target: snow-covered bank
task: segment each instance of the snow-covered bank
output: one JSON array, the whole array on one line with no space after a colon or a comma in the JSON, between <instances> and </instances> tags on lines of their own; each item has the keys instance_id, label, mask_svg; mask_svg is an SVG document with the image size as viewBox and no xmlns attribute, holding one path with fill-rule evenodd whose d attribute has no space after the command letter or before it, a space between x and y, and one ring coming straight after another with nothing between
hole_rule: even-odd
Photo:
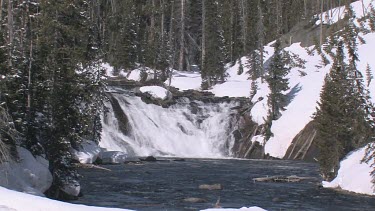
<instances>
[{"instance_id":1,"label":"snow-covered bank","mask_svg":"<svg viewBox=\"0 0 375 211\"><path fill-rule=\"evenodd\" d=\"M362 194L375 195L374 187L372 183L372 178L370 174L373 168L369 165L373 162L369 162L370 164L364 163L361 162L365 154L366 146L348 155L340 164L340 168L337 176L333 181L329 182L323 182L323 186L327 188L340 188L348 191Z\"/></svg>"},{"instance_id":2,"label":"snow-covered bank","mask_svg":"<svg viewBox=\"0 0 375 211\"><path fill-rule=\"evenodd\" d=\"M48 161L41 157L34 157L28 150L19 147L17 149L19 156L19 162L13 161L0 164L0 186L1 186L15 190L42 196L45 191L49 188L52 182L52 176L48 168ZM0 200L2 200L5 195L0 192Z\"/></svg>"},{"instance_id":3,"label":"snow-covered bank","mask_svg":"<svg viewBox=\"0 0 375 211\"><path fill-rule=\"evenodd\" d=\"M96 161L96 160L102 151L102 150L96 143L87 141L83 143L82 142L81 148L78 150L72 149L72 154L74 158L75 159L81 163L86 164L91 164Z\"/></svg>"},{"instance_id":4,"label":"snow-covered bank","mask_svg":"<svg viewBox=\"0 0 375 211\"><path fill-rule=\"evenodd\" d=\"M7 188L0 187L0 210L3 211L126 211L125 209L105 208L80 205L71 204L53 200L37 196L27 194L6 189Z\"/></svg>"},{"instance_id":5,"label":"snow-covered bank","mask_svg":"<svg viewBox=\"0 0 375 211\"><path fill-rule=\"evenodd\" d=\"M216 209L218 208L213 209L209 209L203 210L201 211L267 211L263 209L258 207L244 207L242 208L236 209L228 208L224 208Z\"/></svg>"},{"instance_id":6,"label":"snow-covered bank","mask_svg":"<svg viewBox=\"0 0 375 211\"><path fill-rule=\"evenodd\" d=\"M143 86L145 87L141 87L140 90L143 93L149 93L152 97L164 100L168 97L168 90L165 89L165 88L157 86Z\"/></svg>"}]
</instances>

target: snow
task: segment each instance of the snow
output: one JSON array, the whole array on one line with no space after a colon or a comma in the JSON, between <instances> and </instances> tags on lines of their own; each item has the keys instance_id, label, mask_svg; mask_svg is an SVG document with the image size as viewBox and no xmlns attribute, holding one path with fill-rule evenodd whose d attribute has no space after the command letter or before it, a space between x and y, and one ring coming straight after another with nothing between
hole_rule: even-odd
<instances>
[{"instance_id":1,"label":"snow","mask_svg":"<svg viewBox=\"0 0 375 211\"><path fill-rule=\"evenodd\" d=\"M366 147L364 147L348 155L340 164L340 168L337 176L333 181L329 182L323 182L323 186L327 188L340 188L349 191L362 194L375 195L374 188L372 184L372 178L370 172L374 169L369 165L374 161L370 161L369 164L361 162L365 154Z\"/></svg>"},{"instance_id":2,"label":"snow","mask_svg":"<svg viewBox=\"0 0 375 211\"><path fill-rule=\"evenodd\" d=\"M99 157L102 161L102 163L107 164L115 164L124 163L127 159L128 155L126 153L119 151L105 151L99 154L101 155Z\"/></svg>"},{"instance_id":3,"label":"snow","mask_svg":"<svg viewBox=\"0 0 375 211\"><path fill-rule=\"evenodd\" d=\"M308 74L305 76L300 76L299 68L293 68L288 76L289 80L289 86L292 88L286 93L290 93L291 102L282 113L281 118L275 121L273 121L271 130L274 135L266 144L265 151L267 153L274 157L281 158L284 156L294 137L312 120L312 116L316 109L317 104L316 103L320 97L320 92L322 88L325 75L329 70L329 66L319 69L315 66L320 64L320 55L309 56L304 48L298 43L297 43L285 49L300 56L300 57L308 62L305 65L306 69L302 70Z\"/></svg>"},{"instance_id":4,"label":"snow","mask_svg":"<svg viewBox=\"0 0 375 211\"><path fill-rule=\"evenodd\" d=\"M173 73L171 82L171 86L172 86L179 89L179 90L183 91L191 89L195 90L199 90L202 82L202 80L199 72L181 72L174 70ZM168 80L164 83L167 85L168 85L169 81Z\"/></svg>"},{"instance_id":5,"label":"snow","mask_svg":"<svg viewBox=\"0 0 375 211\"><path fill-rule=\"evenodd\" d=\"M81 163L84 164L91 164L96 161L101 151L101 149L96 143L87 141L83 143L82 142L81 149L79 150L72 149L72 153L73 157Z\"/></svg>"},{"instance_id":6,"label":"snow","mask_svg":"<svg viewBox=\"0 0 375 211\"><path fill-rule=\"evenodd\" d=\"M169 91L162 87L158 86L144 86L140 88L140 91L143 93L147 93L151 94L152 97L164 100L167 99Z\"/></svg>"},{"instance_id":7,"label":"snow","mask_svg":"<svg viewBox=\"0 0 375 211\"><path fill-rule=\"evenodd\" d=\"M345 5L341 7L335 8L331 10L324 12L323 13L323 24L333 24L344 18L345 14ZM361 18L364 16L363 12L367 13L371 8L371 4L373 4L373 0L363 0L363 4L365 8L363 11L362 2L358 1L351 3L351 5L355 13L357 18ZM316 25L320 25L321 22L320 17L321 19L321 14L316 15L319 19L316 23Z\"/></svg>"},{"instance_id":8,"label":"snow","mask_svg":"<svg viewBox=\"0 0 375 211\"><path fill-rule=\"evenodd\" d=\"M52 176L49 171L48 166L48 161L41 157L35 157L27 150L18 146L17 150L19 155L19 162L12 161L6 163L0 164L0 186L1 186L15 190L42 196L45 191L49 188L52 182ZM4 196L0 193L1 198Z\"/></svg>"},{"instance_id":9,"label":"snow","mask_svg":"<svg viewBox=\"0 0 375 211\"><path fill-rule=\"evenodd\" d=\"M66 203L45 198L14 191L1 187L0 188L0 210L9 211L26 211L24 210L31 211L68 211L66 210L73 211L126 211L126 209L106 208L95 207L89 206L79 205Z\"/></svg>"},{"instance_id":10,"label":"snow","mask_svg":"<svg viewBox=\"0 0 375 211\"><path fill-rule=\"evenodd\" d=\"M267 211L263 209L258 207L243 207L238 209L226 208L222 208L218 209L220 208L211 209L201 210L204 211Z\"/></svg>"}]
</instances>

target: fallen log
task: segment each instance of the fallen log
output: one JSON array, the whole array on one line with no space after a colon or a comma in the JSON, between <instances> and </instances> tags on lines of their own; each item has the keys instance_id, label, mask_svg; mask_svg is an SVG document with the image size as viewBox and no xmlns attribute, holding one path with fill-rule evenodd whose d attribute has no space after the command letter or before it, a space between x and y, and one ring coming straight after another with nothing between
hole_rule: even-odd
<instances>
[{"instance_id":1,"label":"fallen log","mask_svg":"<svg viewBox=\"0 0 375 211\"><path fill-rule=\"evenodd\" d=\"M91 168L103 170L107 171L111 171L110 169L99 166L92 164L76 164L77 167L84 168Z\"/></svg>"},{"instance_id":2,"label":"fallen log","mask_svg":"<svg viewBox=\"0 0 375 211\"><path fill-rule=\"evenodd\" d=\"M290 175L292 176L274 176L268 177L253 178L253 181L256 182L299 182L303 180L316 180L316 178L312 177L301 177L294 175Z\"/></svg>"}]
</instances>

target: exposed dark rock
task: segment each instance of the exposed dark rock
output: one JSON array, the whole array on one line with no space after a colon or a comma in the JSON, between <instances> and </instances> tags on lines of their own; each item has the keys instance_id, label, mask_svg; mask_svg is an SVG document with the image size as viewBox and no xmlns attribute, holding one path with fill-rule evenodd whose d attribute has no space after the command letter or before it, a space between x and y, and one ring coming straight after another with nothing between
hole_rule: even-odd
<instances>
[{"instance_id":1,"label":"exposed dark rock","mask_svg":"<svg viewBox=\"0 0 375 211\"><path fill-rule=\"evenodd\" d=\"M119 102L118 101L113 95L109 94L107 94L114 112L116 117L118 121L118 125L119 129L123 134L128 135L130 131L129 122L128 118L122 109Z\"/></svg>"},{"instance_id":2,"label":"exposed dark rock","mask_svg":"<svg viewBox=\"0 0 375 211\"><path fill-rule=\"evenodd\" d=\"M235 142L233 147L233 151L236 157L242 158L257 159L264 158L263 147L260 143L256 141L252 142L252 138L260 133L262 129L257 123L253 122L250 116L246 115L240 115L237 124L238 129L233 131L231 135L235 138Z\"/></svg>"},{"instance_id":3,"label":"exposed dark rock","mask_svg":"<svg viewBox=\"0 0 375 211\"><path fill-rule=\"evenodd\" d=\"M281 37L282 45L282 47L286 47L290 45L292 43L296 43L300 42L302 47L308 47L316 44L317 40L318 42L320 38L321 29L320 31L320 25L316 25L315 22L316 24L317 19L312 19L314 20L308 20L302 21L297 24L286 34ZM324 24L323 27L323 39L330 36L331 33L334 33L338 31L343 28L344 24L345 26L344 20L339 20L339 21L331 25Z\"/></svg>"},{"instance_id":4,"label":"exposed dark rock","mask_svg":"<svg viewBox=\"0 0 375 211\"><path fill-rule=\"evenodd\" d=\"M150 162L155 162L158 160L156 158L152 156L149 156L145 158L144 159L140 158L141 161Z\"/></svg>"},{"instance_id":5,"label":"exposed dark rock","mask_svg":"<svg viewBox=\"0 0 375 211\"><path fill-rule=\"evenodd\" d=\"M314 142L317 138L317 134L316 125L313 121L308 124L305 127L293 140L284 157L284 159L298 160L311 161L315 161L317 156L318 156L318 150L314 143Z\"/></svg>"}]
</instances>

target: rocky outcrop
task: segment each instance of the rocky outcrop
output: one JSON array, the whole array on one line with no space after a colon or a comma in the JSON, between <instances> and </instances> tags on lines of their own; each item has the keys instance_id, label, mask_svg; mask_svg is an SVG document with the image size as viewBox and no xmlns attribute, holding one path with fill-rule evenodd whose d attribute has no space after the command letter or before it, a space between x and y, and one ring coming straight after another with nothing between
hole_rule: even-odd
<instances>
[{"instance_id":1,"label":"rocky outcrop","mask_svg":"<svg viewBox=\"0 0 375 211\"><path fill-rule=\"evenodd\" d=\"M235 142L232 150L235 156L239 158L258 159L263 158L264 150L263 146L257 141L252 141L253 137L260 134L262 129L258 124L253 121L249 115L239 115L237 123L237 129L232 132Z\"/></svg>"},{"instance_id":2,"label":"rocky outcrop","mask_svg":"<svg viewBox=\"0 0 375 211\"><path fill-rule=\"evenodd\" d=\"M107 94L107 98L108 97L112 107L114 113L117 118L118 122L118 128L123 134L128 135L130 131L129 121L128 118L124 112L123 112L119 102L118 101L113 95Z\"/></svg>"},{"instance_id":3,"label":"rocky outcrop","mask_svg":"<svg viewBox=\"0 0 375 211\"><path fill-rule=\"evenodd\" d=\"M299 160L310 161L315 161L318 154L318 150L314 144L314 140L315 141L317 137L317 132L316 125L313 121L306 125L306 127L293 139L292 143L288 149L286 154L283 159Z\"/></svg>"},{"instance_id":4,"label":"rocky outcrop","mask_svg":"<svg viewBox=\"0 0 375 211\"><path fill-rule=\"evenodd\" d=\"M288 33L283 35L281 38L282 47L287 47L294 43L301 43L301 47L308 47L314 45L319 42L321 30L320 25L317 25L316 22L319 19L313 19L309 20L305 20L300 22L293 27ZM340 20L333 24L323 24L323 37L324 39L328 37L333 33L337 32L343 28L345 24L344 20Z\"/></svg>"}]
</instances>

